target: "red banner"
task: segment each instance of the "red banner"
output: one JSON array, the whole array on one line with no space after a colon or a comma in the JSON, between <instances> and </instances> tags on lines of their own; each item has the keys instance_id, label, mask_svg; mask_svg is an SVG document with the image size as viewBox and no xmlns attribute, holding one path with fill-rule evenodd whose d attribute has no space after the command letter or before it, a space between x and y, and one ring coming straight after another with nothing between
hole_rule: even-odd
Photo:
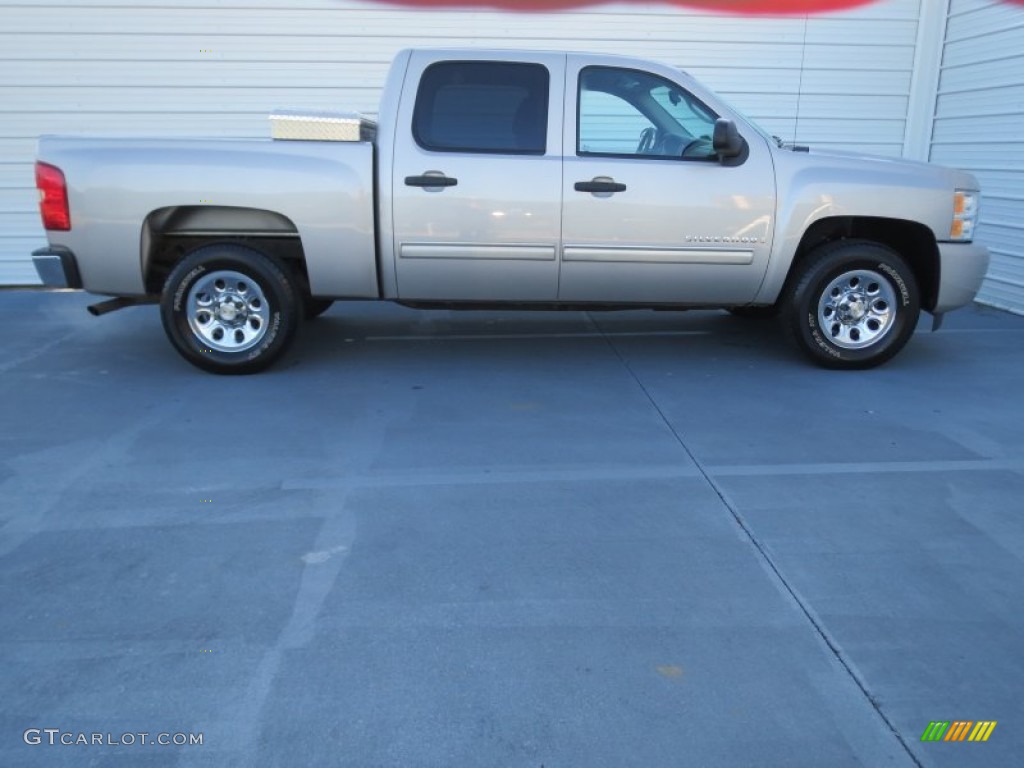
<instances>
[{"instance_id":1,"label":"red banner","mask_svg":"<svg viewBox=\"0 0 1024 768\"><path fill-rule=\"evenodd\" d=\"M661 0L667 4L696 9L740 14L781 15L815 13L844 10L871 4L879 0ZM530 12L571 9L591 5L599 5L609 0L376 0L387 4L420 7L496 8L506 10ZM1024 0L1003 0L1006 2L1024 6Z\"/></svg>"}]
</instances>

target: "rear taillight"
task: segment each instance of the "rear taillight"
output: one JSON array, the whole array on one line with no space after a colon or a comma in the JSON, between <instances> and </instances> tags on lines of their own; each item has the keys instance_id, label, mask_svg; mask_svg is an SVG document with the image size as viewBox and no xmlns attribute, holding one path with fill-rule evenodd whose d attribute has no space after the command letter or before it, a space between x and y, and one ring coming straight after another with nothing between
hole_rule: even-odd
<instances>
[{"instance_id":1,"label":"rear taillight","mask_svg":"<svg viewBox=\"0 0 1024 768\"><path fill-rule=\"evenodd\" d=\"M38 189L40 209L44 229L51 230L67 231L71 229L71 225L66 184L63 172L57 167L38 161L35 166L36 185Z\"/></svg>"}]
</instances>

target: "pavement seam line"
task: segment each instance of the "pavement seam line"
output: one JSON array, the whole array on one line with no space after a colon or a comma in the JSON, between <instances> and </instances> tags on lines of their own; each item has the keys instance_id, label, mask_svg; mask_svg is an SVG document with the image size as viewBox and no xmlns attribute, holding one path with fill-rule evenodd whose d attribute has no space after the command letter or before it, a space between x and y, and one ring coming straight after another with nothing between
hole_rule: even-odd
<instances>
[{"instance_id":1,"label":"pavement seam line","mask_svg":"<svg viewBox=\"0 0 1024 768\"><path fill-rule=\"evenodd\" d=\"M62 344L78 334L78 330L73 330L55 339L53 339L40 345L20 356L6 361L0 365L0 372L4 373L13 370L42 356L54 348Z\"/></svg>"},{"instance_id":2,"label":"pavement seam line","mask_svg":"<svg viewBox=\"0 0 1024 768\"><path fill-rule=\"evenodd\" d=\"M919 768L925 767L914 753L907 741L883 711L876 699L870 692L865 681L858 675L833 638L798 592L785 577L765 546L758 539L742 515L725 492L685 442L648 389L611 339L602 333L606 343L642 392L680 446L696 467L701 477L706 481L781 585L803 614L814 630L861 692L882 721L904 749L911 761ZM589 312L585 312L586 317L599 332L602 328L594 321Z\"/></svg>"}]
</instances>

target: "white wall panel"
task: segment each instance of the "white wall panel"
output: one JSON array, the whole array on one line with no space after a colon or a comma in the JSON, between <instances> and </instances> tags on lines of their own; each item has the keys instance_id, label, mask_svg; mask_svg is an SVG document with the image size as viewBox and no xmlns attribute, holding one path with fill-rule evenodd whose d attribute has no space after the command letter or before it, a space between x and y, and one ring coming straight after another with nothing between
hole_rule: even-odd
<instances>
[{"instance_id":1,"label":"white wall panel","mask_svg":"<svg viewBox=\"0 0 1024 768\"><path fill-rule=\"evenodd\" d=\"M980 179L983 195L977 239L989 246L993 261L978 300L1024 314L1024 124L1024 8L982 0L951 0L947 23L934 120L930 160L971 171Z\"/></svg>"},{"instance_id":2,"label":"white wall panel","mask_svg":"<svg viewBox=\"0 0 1024 768\"><path fill-rule=\"evenodd\" d=\"M709 14L657 3L610 4L559 13L537 14L461 10L425 11L351 0L0 0L0 283L35 281L26 256L44 242L36 217L31 165L38 133L252 136L268 135L266 116L273 107L348 108L374 113L388 63L396 50L414 45L516 47L603 51L659 58L684 67L781 137L815 145L898 155L902 152L921 1L931 0L885 0L854 11L810 17L767 18Z\"/></svg>"}]
</instances>

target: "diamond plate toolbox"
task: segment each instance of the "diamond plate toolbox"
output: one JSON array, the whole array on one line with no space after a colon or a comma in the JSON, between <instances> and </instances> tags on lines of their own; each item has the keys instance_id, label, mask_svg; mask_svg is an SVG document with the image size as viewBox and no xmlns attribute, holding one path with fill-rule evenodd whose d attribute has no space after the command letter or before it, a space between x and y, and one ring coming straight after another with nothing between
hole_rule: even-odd
<instances>
[{"instance_id":1,"label":"diamond plate toolbox","mask_svg":"<svg viewBox=\"0 0 1024 768\"><path fill-rule=\"evenodd\" d=\"M272 138L280 140L331 141L351 142L372 141L376 134L376 122L358 113L350 112L317 112L293 110L275 110L270 116Z\"/></svg>"}]
</instances>

